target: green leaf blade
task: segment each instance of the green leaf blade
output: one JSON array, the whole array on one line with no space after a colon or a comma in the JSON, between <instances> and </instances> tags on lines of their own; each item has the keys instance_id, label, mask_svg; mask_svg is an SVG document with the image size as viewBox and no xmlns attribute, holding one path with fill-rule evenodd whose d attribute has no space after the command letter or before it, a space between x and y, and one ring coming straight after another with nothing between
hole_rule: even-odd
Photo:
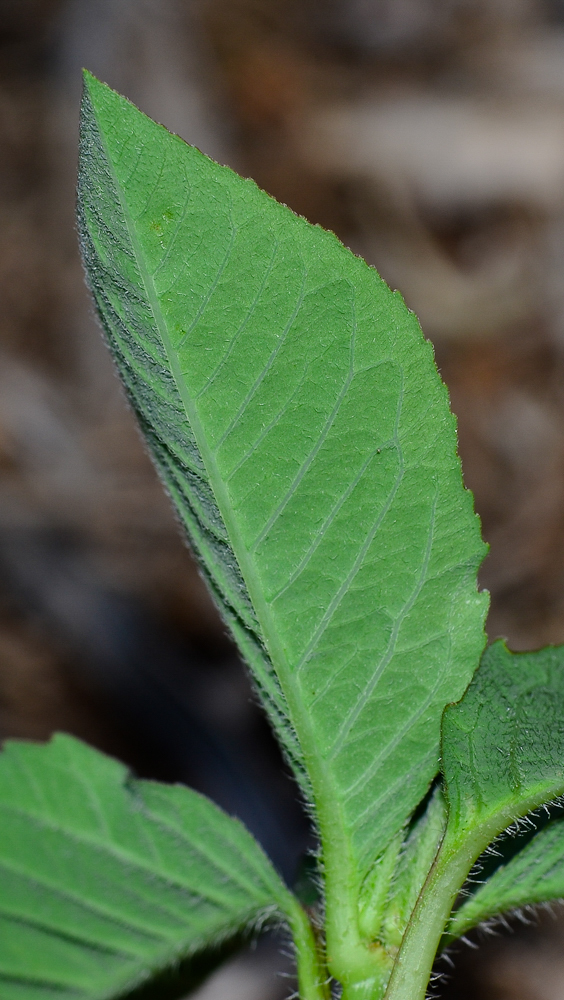
<instances>
[{"instance_id":1,"label":"green leaf blade","mask_svg":"<svg viewBox=\"0 0 564 1000\"><path fill-rule=\"evenodd\" d=\"M172 213L170 195L154 210L155 220L149 222L146 245L140 250L132 219L103 145L89 91L85 87L81 123L81 161L77 207L82 254L88 278L116 365L151 448L158 468L199 557L202 569L224 616L250 660L263 701L302 785L308 790L307 773L288 718L287 704L264 647L256 617L227 535L182 398L183 382L178 376L178 357L172 356L160 305L155 302L155 283L168 258L162 247L164 234L177 237L187 213L191 192L182 155L187 146L171 135L177 146L169 156L170 185L178 173L186 182ZM201 239L185 251L194 268L191 287L198 288L206 278L196 271L202 259L221 269L222 240L222 212L215 213L210 227L209 210L202 209ZM87 76L98 97L105 100L108 120L118 110L113 99L118 96ZM166 302L176 303L167 277L162 290ZM163 187L150 182L153 198L163 197ZM186 335L181 322L173 319L177 337ZM162 179L164 171L158 163L154 165L155 177ZM183 307L187 290L178 297ZM128 152L126 141L120 155ZM136 110L123 100L125 108ZM133 147L133 161L138 160Z\"/></svg>"},{"instance_id":2,"label":"green leaf blade","mask_svg":"<svg viewBox=\"0 0 564 1000\"><path fill-rule=\"evenodd\" d=\"M117 996L201 948L208 947L278 912L292 912L290 896L249 832L207 800L186 788L129 779L125 767L67 736L58 735L46 746L10 742L0 756L0 992L16 996L29 987L29 995L44 1000L55 994L93 1000Z\"/></svg>"},{"instance_id":3,"label":"green leaf blade","mask_svg":"<svg viewBox=\"0 0 564 1000\"><path fill-rule=\"evenodd\" d=\"M448 790L450 836L461 839L468 833L484 828L485 846L513 821L564 792L564 647L549 647L534 653L511 653L502 641L497 641L486 650L480 667L462 702L446 709L443 724L443 766Z\"/></svg>"},{"instance_id":4,"label":"green leaf blade","mask_svg":"<svg viewBox=\"0 0 564 1000\"><path fill-rule=\"evenodd\" d=\"M85 96L80 225L90 283L129 395L154 448L158 463L225 614L240 641L252 645L259 687L324 829L330 826L348 840L359 882L420 800L438 768L440 718L445 704L462 696L482 650L486 597L476 593L475 572L484 552L470 495L462 489L454 426L446 394L416 320L376 274L328 234L297 217L227 169L219 167L141 115L133 106L88 76ZM114 210L125 226L107 235ZM160 408L163 397L172 404L165 420ZM114 192L106 205L100 193L107 188Z\"/></svg>"}]
</instances>

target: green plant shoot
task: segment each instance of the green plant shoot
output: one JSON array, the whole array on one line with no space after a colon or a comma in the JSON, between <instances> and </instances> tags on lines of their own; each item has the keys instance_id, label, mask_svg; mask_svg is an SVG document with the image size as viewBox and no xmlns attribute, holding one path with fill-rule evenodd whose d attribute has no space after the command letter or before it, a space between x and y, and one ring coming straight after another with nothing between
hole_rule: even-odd
<instances>
[{"instance_id":1,"label":"green plant shoot","mask_svg":"<svg viewBox=\"0 0 564 1000\"><path fill-rule=\"evenodd\" d=\"M86 72L81 120L78 220L84 266L102 326L132 407L220 612L236 640L316 827L322 902L306 910L241 824L189 789L133 780L120 765L69 737L59 736L45 747L12 742L0 757L0 995L7 1000L112 1000L194 954L244 932L283 920L294 938L300 1000L328 1000L335 990L345 1000L423 1000L437 952L475 925L508 910L564 896L564 825L556 819L459 905L460 892L482 852L513 823L564 793L564 647L515 656L497 642L484 653L487 595L477 591L476 574L485 551L470 494L463 485L448 397L416 318L373 270L336 240L146 117L131 104Z\"/></svg>"}]
</instances>

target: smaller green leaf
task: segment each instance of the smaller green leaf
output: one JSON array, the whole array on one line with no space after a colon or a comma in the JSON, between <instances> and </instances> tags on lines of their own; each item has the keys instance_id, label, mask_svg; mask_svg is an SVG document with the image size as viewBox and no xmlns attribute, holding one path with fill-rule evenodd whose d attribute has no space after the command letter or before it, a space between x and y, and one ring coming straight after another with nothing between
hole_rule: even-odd
<instances>
[{"instance_id":1,"label":"smaller green leaf","mask_svg":"<svg viewBox=\"0 0 564 1000\"><path fill-rule=\"evenodd\" d=\"M362 936L371 942L378 939L383 917L386 911L387 898L402 847L402 831L400 831L376 861L363 883L359 897L359 926Z\"/></svg>"},{"instance_id":2,"label":"smaller green leaf","mask_svg":"<svg viewBox=\"0 0 564 1000\"><path fill-rule=\"evenodd\" d=\"M461 702L446 709L443 722L443 766L449 799L449 834L459 840L479 828L488 843L510 823L564 792L564 647L550 647L534 653L511 653L501 640L489 647L469 688Z\"/></svg>"},{"instance_id":3,"label":"smaller green leaf","mask_svg":"<svg viewBox=\"0 0 564 1000\"><path fill-rule=\"evenodd\" d=\"M434 958L457 896L474 862L495 838L513 822L564 792L564 647L550 647L535 653L512 654L500 640L486 650L479 668L461 702L446 708L443 718L442 763L449 809L446 833L410 919L386 992L386 1000L423 1000Z\"/></svg>"},{"instance_id":4,"label":"smaller green leaf","mask_svg":"<svg viewBox=\"0 0 564 1000\"><path fill-rule=\"evenodd\" d=\"M386 907L386 915L383 931L383 939L386 946L399 947L409 919L441 843L446 827L446 804L441 788L437 787L424 813L407 836L391 887Z\"/></svg>"},{"instance_id":5,"label":"smaller green leaf","mask_svg":"<svg viewBox=\"0 0 564 1000\"><path fill-rule=\"evenodd\" d=\"M188 955L281 912L295 916L296 903L249 832L212 803L188 788L132 779L124 766L67 735L57 735L48 745L9 742L0 756L0 995L3 1000L99 1000L120 995Z\"/></svg>"},{"instance_id":6,"label":"smaller green leaf","mask_svg":"<svg viewBox=\"0 0 564 1000\"><path fill-rule=\"evenodd\" d=\"M508 863L499 867L494 873L452 916L445 939L445 945L481 922L498 915L527 906L564 898L564 820L552 822L541 831Z\"/></svg>"}]
</instances>

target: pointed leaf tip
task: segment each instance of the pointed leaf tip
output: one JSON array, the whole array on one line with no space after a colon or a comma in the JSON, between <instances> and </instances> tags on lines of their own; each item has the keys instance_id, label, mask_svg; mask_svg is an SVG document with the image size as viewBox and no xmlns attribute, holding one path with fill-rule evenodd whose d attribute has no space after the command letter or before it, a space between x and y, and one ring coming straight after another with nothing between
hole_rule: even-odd
<instances>
[{"instance_id":1,"label":"pointed leaf tip","mask_svg":"<svg viewBox=\"0 0 564 1000\"><path fill-rule=\"evenodd\" d=\"M335 801L361 880L426 792L438 768L441 717L445 704L461 698L483 650L487 596L476 592L476 572L485 552L470 494L463 489L453 417L429 347L414 316L375 273L322 229L311 225L230 170L221 167L141 114L114 92L96 99L96 121L84 115L79 198L79 224L84 261L98 311L126 390L218 604L250 666L271 719L310 801L314 799L320 824L332 822Z\"/></svg>"}]
</instances>

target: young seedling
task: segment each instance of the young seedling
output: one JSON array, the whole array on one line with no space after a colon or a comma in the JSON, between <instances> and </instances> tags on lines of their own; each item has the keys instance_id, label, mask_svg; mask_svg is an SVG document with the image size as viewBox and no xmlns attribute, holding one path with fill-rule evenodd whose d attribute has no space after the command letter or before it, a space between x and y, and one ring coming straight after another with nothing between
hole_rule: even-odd
<instances>
[{"instance_id":1,"label":"young seedling","mask_svg":"<svg viewBox=\"0 0 564 1000\"><path fill-rule=\"evenodd\" d=\"M156 124L87 73L82 108L78 211L80 240L87 277L111 351L157 468L180 516L215 601L240 648L316 827L321 903L306 910L241 824L189 789L133 779L120 764L65 735L44 746L10 741L0 758L0 994L3 1000L102 1000L122 996L187 957L250 929L284 921L294 937L300 1000L423 1000L437 951L480 922L516 908L564 896L564 824L552 821L483 884L465 883L478 858L506 828L564 793L564 647L514 655L499 641L483 654L487 594L477 592L476 573L485 549L457 458L455 422L428 343L399 295L335 239Z\"/></svg>"}]
</instances>

